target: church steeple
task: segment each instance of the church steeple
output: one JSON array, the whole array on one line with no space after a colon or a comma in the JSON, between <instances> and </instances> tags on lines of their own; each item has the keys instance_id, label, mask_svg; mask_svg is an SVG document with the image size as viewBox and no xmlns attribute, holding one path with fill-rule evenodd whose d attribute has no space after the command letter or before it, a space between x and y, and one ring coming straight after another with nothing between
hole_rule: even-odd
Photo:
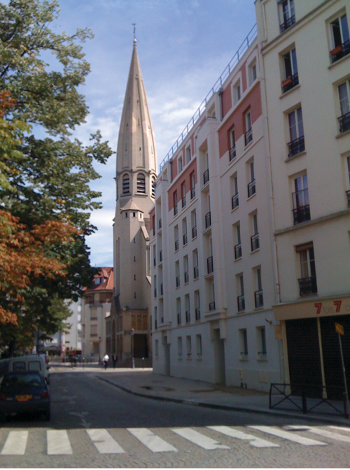
<instances>
[{"instance_id":1,"label":"church steeple","mask_svg":"<svg viewBox=\"0 0 350 470\"><path fill-rule=\"evenodd\" d=\"M152 185L153 177L156 173L156 153L154 137L141 70L138 56L136 39L134 39L133 50L128 79L122 115L120 126L117 153L117 166L118 198L122 196L127 196L127 177L129 177L129 196L136 196L142 193L142 185L145 184L145 192L148 196L152 196ZM139 175L135 177L135 172L141 171Z\"/></svg>"}]
</instances>

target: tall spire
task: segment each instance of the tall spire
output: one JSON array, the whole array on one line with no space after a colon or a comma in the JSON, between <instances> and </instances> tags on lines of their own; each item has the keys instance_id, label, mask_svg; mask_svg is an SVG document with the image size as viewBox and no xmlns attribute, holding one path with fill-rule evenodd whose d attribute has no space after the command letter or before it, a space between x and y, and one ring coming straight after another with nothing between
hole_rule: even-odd
<instances>
[{"instance_id":1,"label":"tall spire","mask_svg":"<svg viewBox=\"0 0 350 470\"><path fill-rule=\"evenodd\" d=\"M156 153L154 136L140 65L137 50L135 37L134 36L133 46L133 50L128 79L119 133L117 153L117 176L124 171L135 171L141 169L148 173L156 171Z\"/></svg>"}]
</instances>

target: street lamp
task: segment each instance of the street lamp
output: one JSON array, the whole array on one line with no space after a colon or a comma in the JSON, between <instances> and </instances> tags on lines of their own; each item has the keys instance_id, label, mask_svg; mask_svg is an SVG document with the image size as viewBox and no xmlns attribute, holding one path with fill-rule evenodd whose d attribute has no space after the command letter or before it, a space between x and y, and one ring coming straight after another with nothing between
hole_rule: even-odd
<instances>
[{"instance_id":1,"label":"street lamp","mask_svg":"<svg viewBox=\"0 0 350 470\"><path fill-rule=\"evenodd\" d=\"M134 354L134 329L132 329L131 332L131 341L132 357L132 369L136 368L135 367Z\"/></svg>"}]
</instances>

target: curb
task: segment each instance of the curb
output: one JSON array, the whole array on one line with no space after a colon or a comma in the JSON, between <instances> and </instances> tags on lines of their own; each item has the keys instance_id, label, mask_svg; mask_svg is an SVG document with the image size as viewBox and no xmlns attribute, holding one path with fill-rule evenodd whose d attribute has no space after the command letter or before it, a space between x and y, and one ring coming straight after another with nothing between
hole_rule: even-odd
<instances>
[{"instance_id":1,"label":"curb","mask_svg":"<svg viewBox=\"0 0 350 470\"><path fill-rule=\"evenodd\" d=\"M311 419L327 423L339 424L338 420L332 418L307 415L307 416L286 411L274 411L250 408L205 403L187 399L180 399L168 397L147 394L135 391L126 387L96 375L96 378L130 394L141 397L161 401L166 401L175 403L207 408L230 411L234 411L258 414L263 414L267 415L302 419L307 421ZM348 419L343 423L348 425Z\"/></svg>"}]
</instances>

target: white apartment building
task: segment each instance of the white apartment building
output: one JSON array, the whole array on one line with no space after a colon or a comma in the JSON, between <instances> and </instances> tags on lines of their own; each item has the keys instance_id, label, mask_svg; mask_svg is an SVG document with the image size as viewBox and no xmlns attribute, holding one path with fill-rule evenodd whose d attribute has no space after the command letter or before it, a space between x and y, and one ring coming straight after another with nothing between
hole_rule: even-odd
<instances>
[{"instance_id":1,"label":"white apartment building","mask_svg":"<svg viewBox=\"0 0 350 470\"><path fill-rule=\"evenodd\" d=\"M335 329L336 322L344 327L343 348L348 384L350 380L350 136L350 53L349 28L350 0L256 0L259 46L261 53L261 70L264 113L267 117L266 136L268 161L272 179L274 223L273 229L274 249L277 255L276 273L279 290L274 312L275 318L281 322L284 350L285 382L310 384L318 396L323 385L323 396L340 396L344 386L338 338Z\"/></svg>"},{"instance_id":2,"label":"white apartment building","mask_svg":"<svg viewBox=\"0 0 350 470\"><path fill-rule=\"evenodd\" d=\"M268 391L269 383L281 381L282 359L282 341L276 339L272 306L275 302L275 285L271 228L271 208L268 195L268 169L265 156L264 123L262 112L259 52L254 27L163 162L156 184L154 208L151 212L151 254L153 337L153 369L158 373Z\"/></svg>"}]
</instances>

